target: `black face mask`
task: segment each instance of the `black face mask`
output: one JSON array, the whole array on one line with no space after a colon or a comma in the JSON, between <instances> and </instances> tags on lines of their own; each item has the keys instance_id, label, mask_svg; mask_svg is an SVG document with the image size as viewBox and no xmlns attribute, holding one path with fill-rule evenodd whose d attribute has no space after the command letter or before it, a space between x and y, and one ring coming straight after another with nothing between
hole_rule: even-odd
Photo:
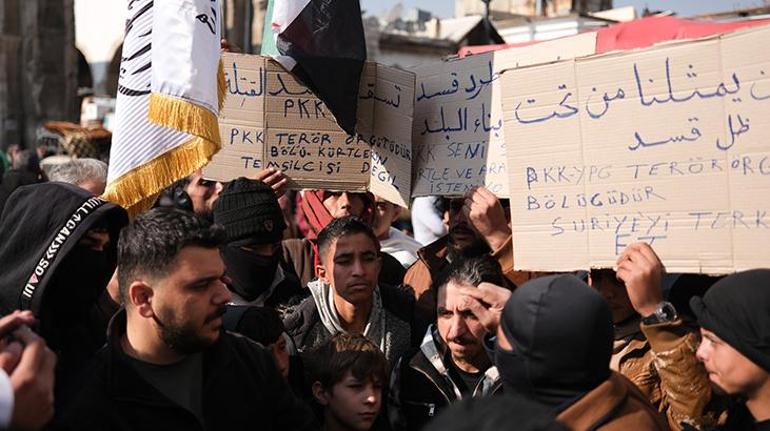
<instances>
[{"instance_id":1,"label":"black face mask","mask_svg":"<svg viewBox=\"0 0 770 431\"><path fill-rule=\"evenodd\" d=\"M55 320L54 324L64 326L83 321L98 298L104 291L112 275L114 267L110 266L108 252L92 250L86 247L76 246L70 251L62 262L57 266L53 278L46 291L45 306L52 307L50 311Z\"/></svg>"},{"instance_id":2,"label":"black face mask","mask_svg":"<svg viewBox=\"0 0 770 431\"><path fill-rule=\"evenodd\" d=\"M508 393L519 393L549 408L553 408L560 412L586 393L588 391L579 389L560 386L549 381L547 370L540 364L535 363L514 350L510 351L502 349L497 342L495 348L495 363L500 374L504 389Z\"/></svg>"},{"instance_id":3,"label":"black face mask","mask_svg":"<svg viewBox=\"0 0 770 431\"><path fill-rule=\"evenodd\" d=\"M280 260L280 255L276 253L270 257L262 256L243 250L239 247L225 246L221 248L222 256L227 269L227 274L232 281L230 288L246 301L252 301L258 297L268 289L272 284L275 277L276 270Z\"/></svg>"},{"instance_id":4,"label":"black face mask","mask_svg":"<svg viewBox=\"0 0 770 431\"><path fill-rule=\"evenodd\" d=\"M525 393L529 392L531 384L527 378L526 362L524 357L512 351L508 351L501 348L496 341L494 354L495 364L499 372L506 391Z\"/></svg>"}]
</instances>

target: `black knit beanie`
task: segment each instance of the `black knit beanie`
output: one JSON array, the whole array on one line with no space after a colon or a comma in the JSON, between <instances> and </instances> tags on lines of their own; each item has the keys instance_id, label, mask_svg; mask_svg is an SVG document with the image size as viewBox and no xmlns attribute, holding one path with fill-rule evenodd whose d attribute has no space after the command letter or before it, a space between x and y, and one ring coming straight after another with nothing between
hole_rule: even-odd
<instances>
[{"instance_id":1,"label":"black knit beanie","mask_svg":"<svg viewBox=\"0 0 770 431\"><path fill-rule=\"evenodd\" d=\"M270 186L258 180L253 180L242 177L232 181L225 185L214 206L213 214L215 223L222 225L225 229L228 243L232 245L265 244L270 244L278 242L282 239L283 232L286 227L285 221L275 193Z\"/></svg>"},{"instance_id":2,"label":"black knit beanie","mask_svg":"<svg viewBox=\"0 0 770 431\"><path fill-rule=\"evenodd\" d=\"M756 269L737 273L728 276L715 283L703 297L693 297L690 302L693 311L702 327L714 333L728 344L766 371L770 372L770 269Z\"/></svg>"}]
</instances>

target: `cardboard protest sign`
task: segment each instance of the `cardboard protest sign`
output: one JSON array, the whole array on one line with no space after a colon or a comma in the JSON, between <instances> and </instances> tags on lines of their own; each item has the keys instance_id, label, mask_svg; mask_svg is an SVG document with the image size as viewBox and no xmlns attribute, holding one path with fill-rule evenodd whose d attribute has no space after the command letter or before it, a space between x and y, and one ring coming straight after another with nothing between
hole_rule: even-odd
<instances>
[{"instance_id":1,"label":"cardboard protest sign","mask_svg":"<svg viewBox=\"0 0 770 431\"><path fill-rule=\"evenodd\" d=\"M349 137L338 125L325 105L276 62L267 57L229 53L223 55L227 92L219 123L223 146L203 172L205 176L214 180L227 181L240 176L250 176L263 169L271 167L280 168L289 179L289 187L358 191L368 190L396 204L408 206L411 187L411 137L414 91L414 74L373 63L367 63L361 77L357 115L358 135Z\"/></svg>"},{"instance_id":2,"label":"cardboard protest sign","mask_svg":"<svg viewBox=\"0 0 770 431\"><path fill-rule=\"evenodd\" d=\"M766 49L770 28L766 27L695 41L672 43L640 51L605 55L505 71L502 75L504 121L510 177L514 259L516 269L558 271L612 266L627 244L641 240L652 245L670 272L721 273L770 265L770 127L770 50Z\"/></svg>"},{"instance_id":3,"label":"cardboard protest sign","mask_svg":"<svg viewBox=\"0 0 770 431\"><path fill-rule=\"evenodd\" d=\"M500 197L508 197L508 177L502 117L500 71L511 68L594 54L596 42L596 33L587 33L572 37L539 43L534 45L491 52L467 57L426 64L414 70L416 74L414 125L412 139L415 155L413 171L413 196L437 195L460 196L473 186L484 185Z\"/></svg>"}]
</instances>

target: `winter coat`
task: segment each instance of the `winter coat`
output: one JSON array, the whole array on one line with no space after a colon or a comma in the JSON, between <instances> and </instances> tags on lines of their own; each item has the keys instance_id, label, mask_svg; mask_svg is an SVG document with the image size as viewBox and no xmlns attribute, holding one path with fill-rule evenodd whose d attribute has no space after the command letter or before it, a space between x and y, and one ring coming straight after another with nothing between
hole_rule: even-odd
<instances>
[{"instance_id":1,"label":"winter coat","mask_svg":"<svg viewBox=\"0 0 770 431\"><path fill-rule=\"evenodd\" d=\"M246 337L224 331L217 341L203 352L202 367L202 422L194 415L165 396L137 373L119 343L126 329L126 316L124 311L117 314L111 325L108 344L100 351L91 367L90 377L83 383L83 389L57 428L71 430L249 430L257 428L261 430L314 430L314 418L309 408L295 397L277 369L269 351Z\"/></svg>"},{"instance_id":2,"label":"winter coat","mask_svg":"<svg viewBox=\"0 0 770 431\"><path fill-rule=\"evenodd\" d=\"M618 373L613 372L608 379L573 403L559 414L556 419L574 431L586 431L590 430L603 431L660 431L669 429L666 423L649 403L646 398L632 382Z\"/></svg>"},{"instance_id":3,"label":"winter coat","mask_svg":"<svg viewBox=\"0 0 770 431\"><path fill-rule=\"evenodd\" d=\"M411 347L419 343L412 331L412 324L410 320L413 314L413 299L409 294L397 287L384 285L379 287L387 334L384 352L391 366ZM284 318L284 325L287 332L292 338L298 350L305 354L331 338L333 334L325 326L315 298L311 296L307 298L290 314Z\"/></svg>"},{"instance_id":4,"label":"winter coat","mask_svg":"<svg viewBox=\"0 0 770 431\"><path fill-rule=\"evenodd\" d=\"M450 352L433 326L427 330L421 346L405 355L398 361L391 375L389 401L389 412L393 430L420 430L447 406L464 398L459 388L460 383L449 372ZM502 384L496 367L492 366L485 371L484 376L471 392L471 397L477 397L502 393Z\"/></svg>"},{"instance_id":5,"label":"winter coat","mask_svg":"<svg viewBox=\"0 0 770 431\"><path fill-rule=\"evenodd\" d=\"M682 430L685 423L699 427L714 425L717 419L717 412L709 412L708 407L711 397L711 386L705 369L695 356L699 341L699 336L692 328L688 328L681 319L674 322L649 325L641 324L637 331L615 342L613 357L611 363L612 367L634 383L657 410L665 415L671 429L677 431Z\"/></svg>"}]
</instances>

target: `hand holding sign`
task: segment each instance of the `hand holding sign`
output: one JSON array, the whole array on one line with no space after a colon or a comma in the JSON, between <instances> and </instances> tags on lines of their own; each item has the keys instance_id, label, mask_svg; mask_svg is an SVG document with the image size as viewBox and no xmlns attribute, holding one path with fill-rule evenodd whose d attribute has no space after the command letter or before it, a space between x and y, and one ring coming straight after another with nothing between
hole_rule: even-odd
<instances>
[{"instance_id":1,"label":"hand holding sign","mask_svg":"<svg viewBox=\"0 0 770 431\"><path fill-rule=\"evenodd\" d=\"M271 187L279 198L285 194L285 187L288 181L288 179L284 176L282 171L274 168L268 168L260 171L253 175L250 179L258 180L263 182Z\"/></svg>"},{"instance_id":2,"label":"hand holding sign","mask_svg":"<svg viewBox=\"0 0 770 431\"><path fill-rule=\"evenodd\" d=\"M661 280L664 269L662 263L649 244L638 242L628 246L617 260L617 279L623 282L627 290L630 301L636 312L643 316L649 316L654 312L658 304L664 300L661 288Z\"/></svg>"},{"instance_id":3,"label":"hand holding sign","mask_svg":"<svg viewBox=\"0 0 770 431\"><path fill-rule=\"evenodd\" d=\"M486 188L482 187L476 187L466 193L463 210L465 216L485 240L493 251L502 247L511 235L511 231L506 218L505 211L496 196Z\"/></svg>"}]
</instances>

